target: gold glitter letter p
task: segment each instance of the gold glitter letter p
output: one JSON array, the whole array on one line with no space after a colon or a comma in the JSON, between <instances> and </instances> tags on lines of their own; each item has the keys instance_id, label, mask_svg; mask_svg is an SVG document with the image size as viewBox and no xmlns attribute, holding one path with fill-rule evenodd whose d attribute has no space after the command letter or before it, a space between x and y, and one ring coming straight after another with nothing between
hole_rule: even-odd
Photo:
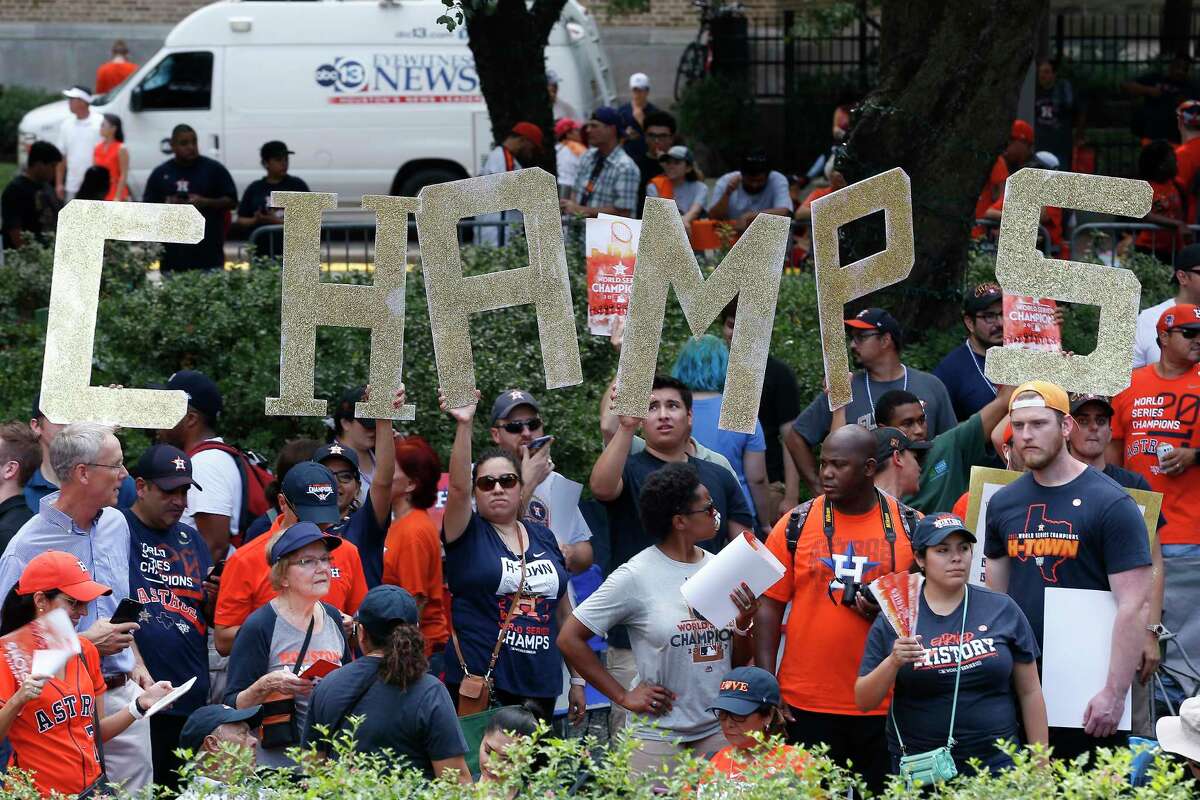
<instances>
[{"instance_id":1,"label":"gold glitter letter p","mask_svg":"<svg viewBox=\"0 0 1200 800\"><path fill-rule=\"evenodd\" d=\"M852 398L844 325L844 307L846 303L908 278L915 261L910 180L901 168L895 168L817 199L812 205L812 232L819 319L829 406L831 411L848 404ZM884 250L841 268L838 234L839 226L881 210L885 216L886 246Z\"/></svg>"},{"instance_id":2,"label":"gold glitter letter p","mask_svg":"<svg viewBox=\"0 0 1200 800\"><path fill-rule=\"evenodd\" d=\"M1094 211L1140 218L1151 210L1152 188L1145 181L1024 168L1008 178L998 246L996 277L1007 294L1024 295L1100 306L1096 350L1084 357L1009 348L991 348L986 355L985 373L990 381L1013 386L1034 378L1052 381L1069 391L1112 396L1129 385L1141 284L1131 270L1043 257L1036 247L1041 209L1046 206Z\"/></svg>"},{"instance_id":3,"label":"gold glitter letter p","mask_svg":"<svg viewBox=\"0 0 1200 800\"><path fill-rule=\"evenodd\" d=\"M468 320L470 314L530 303L535 304L547 388L555 388L583 383L555 180L548 172L534 168L427 186L417 195L421 205L416 215L438 379L452 408L474 403L475 378ZM464 278L456 227L462 217L512 209L523 212L530 266Z\"/></svg>"},{"instance_id":4,"label":"gold glitter letter p","mask_svg":"<svg viewBox=\"0 0 1200 800\"><path fill-rule=\"evenodd\" d=\"M129 428L170 429L186 414L187 397L183 391L91 387L92 361L105 240L195 243L203 239L204 223L201 214L192 206L73 200L59 213L40 400L41 408L50 421L62 424L91 420Z\"/></svg>"},{"instance_id":5,"label":"gold glitter letter p","mask_svg":"<svg viewBox=\"0 0 1200 800\"><path fill-rule=\"evenodd\" d=\"M721 429L753 434L755 428L780 281L790 230L789 218L761 213L706 280L696 261L674 202L650 197L646 203L632 293L617 376L616 414L645 417L661 340L668 290L672 285L693 334L699 335L716 319L726 304L737 296L738 308L719 423Z\"/></svg>"},{"instance_id":6,"label":"gold glitter letter p","mask_svg":"<svg viewBox=\"0 0 1200 800\"><path fill-rule=\"evenodd\" d=\"M407 215L417 210L416 198L364 195L361 205L377 214L374 284L367 286L321 282L320 212L336 207L335 193L272 192L271 205L285 209L280 370L280 398L266 398L266 415L325 416L328 403L313 396L315 387L316 329L318 325L371 328L370 399L356 404L355 415L360 418L412 420L416 414L413 404L394 409L391 405L402 375L406 269Z\"/></svg>"}]
</instances>

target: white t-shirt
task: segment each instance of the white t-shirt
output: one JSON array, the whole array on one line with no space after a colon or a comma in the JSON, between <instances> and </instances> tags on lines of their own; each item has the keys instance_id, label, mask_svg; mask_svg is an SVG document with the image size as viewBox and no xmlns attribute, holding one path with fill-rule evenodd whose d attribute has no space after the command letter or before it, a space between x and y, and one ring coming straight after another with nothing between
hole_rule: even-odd
<instances>
[{"instance_id":1,"label":"white t-shirt","mask_svg":"<svg viewBox=\"0 0 1200 800\"><path fill-rule=\"evenodd\" d=\"M1178 302L1175 298L1171 298L1159 304L1141 311L1137 317L1133 363L1134 369L1159 361L1161 356L1160 350L1157 339L1157 324L1163 312Z\"/></svg>"},{"instance_id":2,"label":"white t-shirt","mask_svg":"<svg viewBox=\"0 0 1200 800\"><path fill-rule=\"evenodd\" d=\"M562 142L555 145L556 157L557 182L560 187L573 187L577 176L581 156L576 154Z\"/></svg>"},{"instance_id":3,"label":"white t-shirt","mask_svg":"<svg viewBox=\"0 0 1200 800\"><path fill-rule=\"evenodd\" d=\"M523 217L519 211L505 211L477 215L476 220L483 222L511 222L516 225L516 230L507 231L504 240L509 241L515 233L519 233ZM508 172L504 146L497 146L489 154L481 170L480 176ZM501 229L497 226L488 226L478 229L476 239L479 243L495 246L499 245L501 240L500 233ZM514 171L524 168L514 156L512 160Z\"/></svg>"},{"instance_id":4,"label":"white t-shirt","mask_svg":"<svg viewBox=\"0 0 1200 800\"><path fill-rule=\"evenodd\" d=\"M237 534L242 504L242 483L240 471L233 455L213 449L197 453L191 457L193 478L203 491L193 486L189 488L187 507L181 519L184 524L195 527L195 513L205 513L230 516L230 534ZM206 441L224 442L220 436Z\"/></svg>"},{"instance_id":5,"label":"white t-shirt","mask_svg":"<svg viewBox=\"0 0 1200 800\"><path fill-rule=\"evenodd\" d=\"M72 114L61 124L56 144L62 153L66 162L65 187L68 192L73 194L79 190L87 169L93 165L95 147L101 141L100 128L103 118L102 113L90 109L89 116L82 121Z\"/></svg>"}]
</instances>

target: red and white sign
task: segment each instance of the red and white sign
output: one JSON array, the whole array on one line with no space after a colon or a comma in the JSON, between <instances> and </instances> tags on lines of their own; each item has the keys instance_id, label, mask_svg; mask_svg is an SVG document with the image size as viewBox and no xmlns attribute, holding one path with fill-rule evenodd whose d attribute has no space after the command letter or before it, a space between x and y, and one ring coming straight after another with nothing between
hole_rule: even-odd
<instances>
[{"instance_id":1,"label":"red and white sign","mask_svg":"<svg viewBox=\"0 0 1200 800\"><path fill-rule=\"evenodd\" d=\"M588 321L590 334L611 336L615 320L626 316L631 295L641 221L605 215L601 218L587 220L585 242L588 285Z\"/></svg>"},{"instance_id":2,"label":"red and white sign","mask_svg":"<svg viewBox=\"0 0 1200 800\"><path fill-rule=\"evenodd\" d=\"M1004 294L1003 303L1004 323L1003 346L1036 351L1053 352L1061 352L1062 348L1061 330L1056 320L1057 305L1054 300Z\"/></svg>"}]
</instances>

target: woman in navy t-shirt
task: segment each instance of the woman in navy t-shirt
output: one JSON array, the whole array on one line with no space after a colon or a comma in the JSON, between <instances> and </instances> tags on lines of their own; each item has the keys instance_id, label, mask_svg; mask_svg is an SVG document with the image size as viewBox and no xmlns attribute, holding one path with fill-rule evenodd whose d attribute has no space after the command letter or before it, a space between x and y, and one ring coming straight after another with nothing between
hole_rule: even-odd
<instances>
[{"instance_id":1,"label":"woman in navy t-shirt","mask_svg":"<svg viewBox=\"0 0 1200 800\"><path fill-rule=\"evenodd\" d=\"M472 469L471 436L476 403L452 410L439 392L441 407L455 420L457 428L449 465L449 490L441 529L446 551L445 574L452 596L451 615L460 653L449 651L445 660L445 681L456 704L465 669L472 675L485 677L503 624L513 603L517 605L492 672L492 697L504 705L518 705L532 700L549 721L562 686L560 657L555 646L559 625L573 610L566 593L568 574L555 535L545 526L521 520L521 470L509 453L498 449L486 450ZM569 698L572 719L582 719L585 703L582 686L572 685Z\"/></svg>"},{"instance_id":2,"label":"woman in navy t-shirt","mask_svg":"<svg viewBox=\"0 0 1200 800\"><path fill-rule=\"evenodd\" d=\"M895 687L886 729L895 772L901 755L927 752L947 745L952 708L956 708L952 754L959 773L971 772L967 762L975 757L992 773L1012 765L1012 760L994 745L998 739L1016 742L1022 726L1027 742L1047 745L1048 733L1045 705L1036 665L1039 649L1028 619L1009 596L967 583L975 537L952 513L938 513L923 517L912 537L912 549L926 578L919 600L915 637L899 637L884 615L877 616L870 630L855 689L856 701L861 710L875 709ZM962 670L956 704L953 696L957 671Z\"/></svg>"}]
</instances>

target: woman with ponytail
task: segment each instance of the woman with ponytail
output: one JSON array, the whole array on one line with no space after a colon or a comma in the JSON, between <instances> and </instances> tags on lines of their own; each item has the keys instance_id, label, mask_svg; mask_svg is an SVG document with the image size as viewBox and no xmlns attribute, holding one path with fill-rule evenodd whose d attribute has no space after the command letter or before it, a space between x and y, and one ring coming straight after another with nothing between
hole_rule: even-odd
<instances>
[{"instance_id":1,"label":"woman with ponytail","mask_svg":"<svg viewBox=\"0 0 1200 800\"><path fill-rule=\"evenodd\" d=\"M355 731L355 748L360 752L379 752L386 749L407 762L407 766L422 770L430 777L440 776L447 769L457 770L459 783L470 783L471 777L464 758L467 747L450 696L442 683L429 674L424 641L420 631L417 605L409 591L384 583L368 591L356 614L354 631L363 657L329 674L313 692L303 743L316 743L319 750L328 753L332 748L328 742L352 727L348 719L361 716L361 723ZM314 728L319 724L329 730L328 740Z\"/></svg>"}]
</instances>

